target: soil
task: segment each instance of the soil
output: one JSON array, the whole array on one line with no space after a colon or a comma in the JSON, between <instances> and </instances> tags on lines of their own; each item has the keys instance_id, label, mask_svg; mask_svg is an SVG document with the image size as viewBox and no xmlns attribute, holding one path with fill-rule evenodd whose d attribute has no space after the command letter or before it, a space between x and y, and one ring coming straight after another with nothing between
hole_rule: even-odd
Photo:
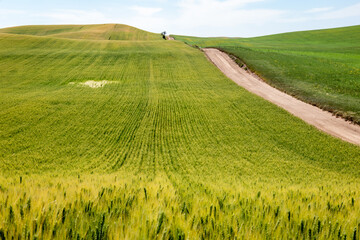
<instances>
[{"instance_id":1,"label":"soil","mask_svg":"<svg viewBox=\"0 0 360 240\"><path fill-rule=\"evenodd\" d=\"M113 81L109 81L105 80L99 81L90 80L85 82L79 83L79 85L87 86L91 88L99 88L103 87L107 84L115 83ZM68 83L71 85L75 85L77 83L73 82Z\"/></svg>"}]
</instances>

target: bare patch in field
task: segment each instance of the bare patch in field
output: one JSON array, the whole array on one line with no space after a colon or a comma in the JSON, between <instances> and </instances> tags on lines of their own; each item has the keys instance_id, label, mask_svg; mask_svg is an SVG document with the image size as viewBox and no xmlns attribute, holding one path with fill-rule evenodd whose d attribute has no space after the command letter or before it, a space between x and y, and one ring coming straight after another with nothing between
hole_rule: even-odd
<instances>
[{"instance_id":1,"label":"bare patch in field","mask_svg":"<svg viewBox=\"0 0 360 240\"><path fill-rule=\"evenodd\" d=\"M75 85L76 84L89 87L94 88L99 88L103 87L107 84L111 84L116 82L114 81L109 81L105 80L99 81L90 80L85 82L79 83L72 82L68 83L71 85Z\"/></svg>"}]
</instances>

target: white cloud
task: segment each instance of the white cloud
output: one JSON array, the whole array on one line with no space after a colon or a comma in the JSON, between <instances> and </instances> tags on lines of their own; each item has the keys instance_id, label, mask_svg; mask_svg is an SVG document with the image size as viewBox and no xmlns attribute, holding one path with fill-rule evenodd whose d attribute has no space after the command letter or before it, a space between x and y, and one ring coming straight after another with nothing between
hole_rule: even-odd
<instances>
[{"instance_id":1,"label":"white cloud","mask_svg":"<svg viewBox=\"0 0 360 240\"><path fill-rule=\"evenodd\" d=\"M304 15L303 12L297 12L295 11L280 19L279 22L286 23L294 23L298 22L299 23L301 22L314 23L326 20L347 19L354 17L360 17L360 3L354 5L335 10L333 10L334 8L333 7L315 8L305 11L305 13L311 13L311 15Z\"/></svg>"},{"instance_id":2,"label":"white cloud","mask_svg":"<svg viewBox=\"0 0 360 240\"><path fill-rule=\"evenodd\" d=\"M185 23L189 26L201 26L205 25L212 26L221 26L238 25L248 23L261 23L267 20L275 18L280 15L281 15L282 11L269 9L254 9L250 10L244 8L245 5L250 3L262 1L264 0L228 0L224 1L214 0L183 0L179 3L180 9L180 17L181 21L177 21L181 24Z\"/></svg>"},{"instance_id":3,"label":"white cloud","mask_svg":"<svg viewBox=\"0 0 360 240\"><path fill-rule=\"evenodd\" d=\"M143 16L151 16L157 13L162 11L162 8L143 7L139 6L134 6L130 8L131 10L135 11L138 15Z\"/></svg>"},{"instance_id":4,"label":"white cloud","mask_svg":"<svg viewBox=\"0 0 360 240\"><path fill-rule=\"evenodd\" d=\"M127 24L144 30L149 31L156 33L158 33L171 28L167 28L166 25L167 23L165 18L159 17L151 16L153 17L142 16L144 17L138 16L130 17L125 20L121 21L122 20L115 22Z\"/></svg>"},{"instance_id":5,"label":"white cloud","mask_svg":"<svg viewBox=\"0 0 360 240\"><path fill-rule=\"evenodd\" d=\"M313 8L306 11L306 13L314 13L325 12L329 11L333 9L333 7L325 7L323 8Z\"/></svg>"},{"instance_id":6,"label":"white cloud","mask_svg":"<svg viewBox=\"0 0 360 240\"><path fill-rule=\"evenodd\" d=\"M280 18L284 13L284 11L273 9L262 9L256 8L252 9L248 9L246 5L257 2L263 1L265 0L227 0L223 1L217 0L181 0L178 5L179 7L179 16L174 17L175 19L172 23L175 29L180 29L185 32L194 32L194 34L202 33L205 31L201 28L213 29L209 31L209 35L215 35L210 32L218 32L218 34L223 35L234 36L234 32L238 32L239 29L245 29L250 24L258 27ZM233 29L226 34L225 30L229 31L229 29Z\"/></svg>"},{"instance_id":7,"label":"white cloud","mask_svg":"<svg viewBox=\"0 0 360 240\"><path fill-rule=\"evenodd\" d=\"M319 19L323 20L334 19L339 19L353 17L360 17L360 3L347 7L337 10L327 12L319 15L318 18Z\"/></svg>"},{"instance_id":8,"label":"white cloud","mask_svg":"<svg viewBox=\"0 0 360 240\"><path fill-rule=\"evenodd\" d=\"M223 1L217 0L180 0L178 4L181 8L186 9L191 9L198 8L205 9L222 8L220 9L228 8L226 9L233 8L237 8L245 6L247 4L257 2L261 2L265 0L227 0Z\"/></svg>"},{"instance_id":9,"label":"white cloud","mask_svg":"<svg viewBox=\"0 0 360 240\"><path fill-rule=\"evenodd\" d=\"M0 9L0 13L1 15L16 14L23 14L26 12L22 10L5 9Z\"/></svg>"},{"instance_id":10,"label":"white cloud","mask_svg":"<svg viewBox=\"0 0 360 240\"><path fill-rule=\"evenodd\" d=\"M85 11L83 10L64 9L60 9L47 13L37 13L32 15L35 17L44 17L50 19L51 22L66 23L72 24L91 23L97 23L105 21L106 23L107 18L103 13L96 10Z\"/></svg>"}]
</instances>

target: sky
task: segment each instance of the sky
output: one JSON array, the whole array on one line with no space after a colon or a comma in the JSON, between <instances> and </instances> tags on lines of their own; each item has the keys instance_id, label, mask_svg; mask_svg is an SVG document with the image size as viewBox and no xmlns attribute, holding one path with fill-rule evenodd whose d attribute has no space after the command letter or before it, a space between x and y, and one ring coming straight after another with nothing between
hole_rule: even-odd
<instances>
[{"instance_id":1,"label":"sky","mask_svg":"<svg viewBox=\"0 0 360 240\"><path fill-rule=\"evenodd\" d=\"M0 0L0 28L23 25L74 24L85 24L118 23L131 25L145 30L158 33L165 31L171 34L210 37L220 36L237 37L250 37L295 31L330 28L355 25L360 25L360 0L303 0L299 1L293 0L135 0L131 1L115 0L27 0Z\"/></svg>"}]
</instances>

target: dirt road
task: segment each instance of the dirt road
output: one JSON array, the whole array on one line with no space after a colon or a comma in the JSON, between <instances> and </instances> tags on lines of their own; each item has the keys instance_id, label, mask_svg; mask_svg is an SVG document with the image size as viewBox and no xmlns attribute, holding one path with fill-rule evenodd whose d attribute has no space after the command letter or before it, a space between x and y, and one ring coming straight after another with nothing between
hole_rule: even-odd
<instances>
[{"instance_id":1,"label":"dirt road","mask_svg":"<svg viewBox=\"0 0 360 240\"><path fill-rule=\"evenodd\" d=\"M303 102L272 87L257 78L238 66L228 55L216 49L203 49L208 58L228 77L236 83L251 92L273 103L299 118L321 130L331 135L339 138L343 140L360 146L360 126L352 124L340 118L337 118L330 113L311 105Z\"/></svg>"}]
</instances>

